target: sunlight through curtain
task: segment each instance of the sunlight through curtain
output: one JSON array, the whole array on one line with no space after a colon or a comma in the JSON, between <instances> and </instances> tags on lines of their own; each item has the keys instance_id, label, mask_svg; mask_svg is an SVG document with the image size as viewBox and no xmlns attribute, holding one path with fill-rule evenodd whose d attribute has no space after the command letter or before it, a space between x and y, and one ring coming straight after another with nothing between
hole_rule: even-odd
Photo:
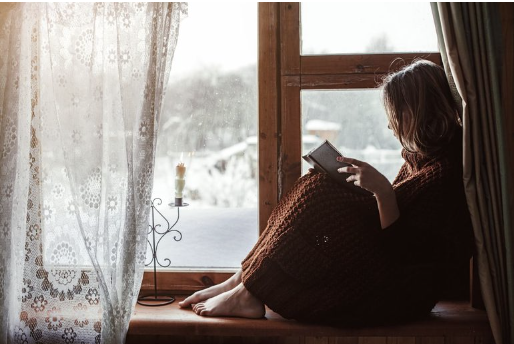
<instances>
[{"instance_id":1,"label":"sunlight through curtain","mask_svg":"<svg viewBox=\"0 0 514 344\"><path fill-rule=\"evenodd\" d=\"M156 131L179 29L180 18L187 13L187 5L179 3L20 3L0 6L0 305L0 343L123 343L141 283L146 249L149 203L152 186Z\"/></svg>"}]
</instances>

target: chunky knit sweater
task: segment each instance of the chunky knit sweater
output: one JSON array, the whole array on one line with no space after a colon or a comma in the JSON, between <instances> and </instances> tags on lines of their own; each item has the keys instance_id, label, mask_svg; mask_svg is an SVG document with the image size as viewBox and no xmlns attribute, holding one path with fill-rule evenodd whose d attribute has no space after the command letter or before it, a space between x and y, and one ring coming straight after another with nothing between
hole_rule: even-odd
<instances>
[{"instance_id":1,"label":"chunky knit sweater","mask_svg":"<svg viewBox=\"0 0 514 344\"><path fill-rule=\"evenodd\" d=\"M300 178L289 193L281 200L270 216L266 229L242 264L242 276L245 287L270 308L285 317L301 320L316 321L337 319L355 324L365 324L410 318L428 313L436 303L441 291L441 273L447 267L469 260L472 248L472 233L468 211L463 190L462 169L461 136L457 135L447 149L433 156L402 152L405 162L393 184L400 212L400 218L388 228L381 229L377 205L374 196L356 194L324 174L312 172Z\"/></svg>"}]
</instances>

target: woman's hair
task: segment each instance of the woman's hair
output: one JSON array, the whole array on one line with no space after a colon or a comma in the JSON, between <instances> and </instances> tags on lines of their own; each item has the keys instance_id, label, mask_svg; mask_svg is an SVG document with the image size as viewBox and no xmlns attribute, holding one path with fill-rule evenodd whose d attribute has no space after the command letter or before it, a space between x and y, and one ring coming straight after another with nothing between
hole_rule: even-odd
<instances>
[{"instance_id":1,"label":"woman's hair","mask_svg":"<svg viewBox=\"0 0 514 344\"><path fill-rule=\"evenodd\" d=\"M454 100L443 68L429 61L423 60L418 60L398 71L389 75L383 80L383 99L389 122L389 126L395 133L403 147L408 151L418 152L424 155L430 155L438 151L447 145L460 125L457 106Z\"/></svg>"}]
</instances>

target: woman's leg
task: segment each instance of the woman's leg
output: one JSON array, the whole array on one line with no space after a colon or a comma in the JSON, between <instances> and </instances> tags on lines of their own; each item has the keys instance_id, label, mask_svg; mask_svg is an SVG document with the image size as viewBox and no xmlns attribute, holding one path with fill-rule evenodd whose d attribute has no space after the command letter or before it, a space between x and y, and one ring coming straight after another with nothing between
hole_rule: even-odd
<instances>
[{"instance_id":1,"label":"woman's leg","mask_svg":"<svg viewBox=\"0 0 514 344\"><path fill-rule=\"evenodd\" d=\"M225 316L234 317L253 318L255 319L264 317L265 313L265 309L264 304L247 290L241 282L235 288L220 294L203 302L198 303L193 306L193 310L199 315L204 316Z\"/></svg>"},{"instance_id":2,"label":"woman's leg","mask_svg":"<svg viewBox=\"0 0 514 344\"><path fill-rule=\"evenodd\" d=\"M207 316L238 316L250 318L261 318L264 314L264 302L256 298L241 284L242 280L242 270L224 283L196 292L178 304L183 308L191 306L197 314ZM274 209L267 227L265 231L260 235L258 240L243 262L242 267L246 272L249 270L257 270L261 271L263 276L262 281L266 283L265 272L261 261L269 252L270 243L274 242L277 235L281 237L283 228L282 223L289 213L293 213L296 211L290 204L298 204L297 199L301 199L303 195L302 191L291 194L283 199ZM248 304L248 310L241 310L240 306L244 304ZM284 199L292 199L289 201L284 201Z\"/></svg>"},{"instance_id":3,"label":"woman's leg","mask_svg":"<svg viewBox=\"0 0 514 344\"><path fill-rule=\"evenodd\" d=\"M234 288L241 283L241 270L239 270L227 280L221 283L199 291L186 298L183 302L179 302L179 306L183 308L188 307L191 305L207 300L230 290Z\"/></svg>"}]
</instances>

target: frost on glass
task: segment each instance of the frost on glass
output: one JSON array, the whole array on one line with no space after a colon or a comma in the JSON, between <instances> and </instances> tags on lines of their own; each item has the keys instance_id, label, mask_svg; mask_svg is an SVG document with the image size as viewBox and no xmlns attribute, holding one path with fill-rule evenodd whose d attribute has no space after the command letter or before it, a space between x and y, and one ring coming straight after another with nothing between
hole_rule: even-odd
<instances>
[{"instance_id":1,"label":"frost on glass","mask_svg":"<svg viewBox=\"0 0 514 344\"><path fill-rule=\"evenodd\" d=\"M163 205L159 208L170 221L175 221L177 210L166 206L173 201L174 191L175 166L182 161L186 166L184 200L190 206L180 209L180 219L175 229L180 230L183 236L181 241L175 243L171 235L166 236L160 244L159 255L170 258L172 267L199 268L237 267L258 238L258 227L257 112L257 5L253 3L232 4L228 7L213 3L189 3L188 17L182 22L180 35L174 59L159 129L153 195L163 200Z\"/></svg>"},{"instance_id":2,"label":"frost on glass","mask_svg":"<svg viewBox=\"0 0 514 344\"><path fill-rule=\"evenodd\" d=\"M401 146L388 127L388 122L381 98L381 90L374 90L352 90L332 91L305 90L301 92L302 112L302 138L303 142L302 153L303 155L326 139L333 143L343 155L370 163L392 182L403 162L401 155ZM306 173L310 165L303 161L302 172Z\"/></svg>"},{"instance_id":3,"label":"frost on glass","mask_svg":"<svg viewBox=\"0 0 514 344\"><path fill-rule=\"evenodd\" d=\"M316 2L301 2L301 15L302 55L365 53L408 52L433 52L438 50L436 33L429 2L403 2L399 3L337 2L324 3Z\"/></svg>"}]
</instances>

